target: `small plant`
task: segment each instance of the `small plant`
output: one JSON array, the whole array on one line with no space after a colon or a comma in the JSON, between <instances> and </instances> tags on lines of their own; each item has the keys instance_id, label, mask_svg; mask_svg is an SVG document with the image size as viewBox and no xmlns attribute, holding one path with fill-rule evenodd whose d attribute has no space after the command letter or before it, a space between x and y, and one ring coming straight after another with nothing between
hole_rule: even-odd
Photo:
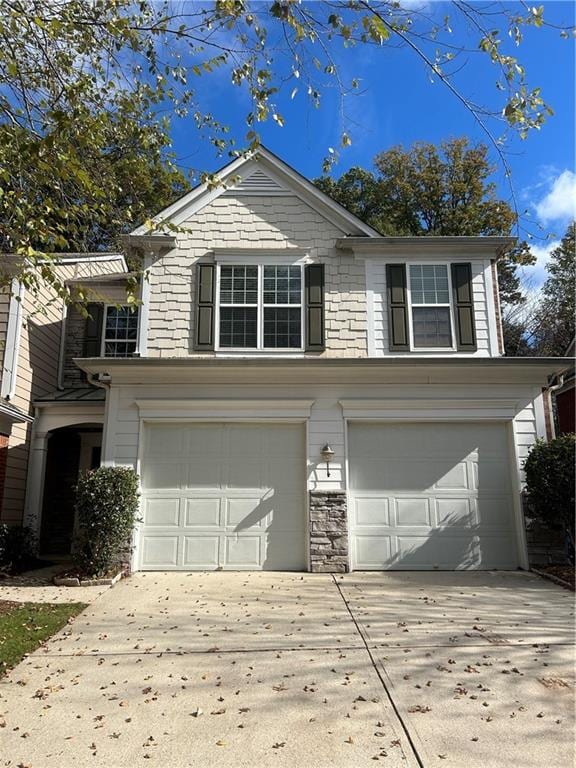
<instances>
[{"instance_id":1,"label":"small plant","mask_svg":"<svg viewBox=\"0 0 576 768\"><path fill-rule=\"evenodd\" d=\"M120 467L101 467L81 475L75 490L76 496L75 505L77 516L77 531L74 538L73 554L76 565L82 574L89 576L105 576L122 561L130 550L133 530L137 519L139 493L138 492L138 476L133 469Z\"/></svg>"},{"instance_id":2,"label":"small plant","mask_svg":"<svg viewBox=\"0 0 576 768\"><path fill-rule=\"evenodd\" d=\"M0 570L8 572L18 572L29 563L35 560L36 539L34 532L30 528L18 526L9 526L5 524L0 524Z\"/></svg>"},{"instance_id":3,"label":"small plant","mask_svg":"<svg viewBox=\"0 0 576 768\"><path fill-rule=\"evenodd\" d=\"M533 446L524 464L529 515L550 529L561 527L566 536L569 559L574 560L575 527L574 509L575 505L575 476L574 472L576 436L572 434L559 436L547 443L540 440Z\"/></svg>"}]
</instances>

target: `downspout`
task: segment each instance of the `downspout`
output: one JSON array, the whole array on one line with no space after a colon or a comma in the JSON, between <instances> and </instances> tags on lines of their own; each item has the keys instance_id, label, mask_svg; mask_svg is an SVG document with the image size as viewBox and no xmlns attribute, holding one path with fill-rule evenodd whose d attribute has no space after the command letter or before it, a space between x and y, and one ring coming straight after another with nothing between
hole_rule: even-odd
<instances>
[{"instance_id":1,"label":"downspout","mask_svg":"<svg viewBox=\"0 0 576 768\"><path fill-rule=\"evenodd\" d=\"M25 293L25 286L16 279L12 279L8 323L6 333L6 340L3 363L1 396L7 400L13 399L16 389L18 363L22 324L23 304Z\"/></svg>"},{"instance_id":2,"label":"downspout","mask_svg":"<svg viewBox=\"0 0 576 768\"><path fill-rule=\"evenodd\" d=\"M543 392L543 397L548 397L548 405L550 416L550 420L551 434L549 439L552 439L556 437L556 426L555 409L553 409L553 403L551 394L563 387L565 379L565 373L559 373L548 377L548 386Z\"/></svg>"},{"instance_id":3,"label":"downspout","mask_svg":"<svg viewBox=\"0 0 576 768\"><path fill-rule=\"evenodd\" d=\"M64 373L65 351L67 330L67 322L68 306L66 302L64 302L62 312L61 331L59 351L57 386L58 391L64 389L63 383Z\"/></svg>"}]
</instances>

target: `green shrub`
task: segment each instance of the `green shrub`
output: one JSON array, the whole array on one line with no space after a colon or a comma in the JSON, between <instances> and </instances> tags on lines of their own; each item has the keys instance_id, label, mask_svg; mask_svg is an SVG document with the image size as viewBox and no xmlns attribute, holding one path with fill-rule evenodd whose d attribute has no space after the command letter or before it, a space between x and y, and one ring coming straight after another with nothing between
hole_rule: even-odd
<instances>
[{"instance_id":1,"label":"green shrub","mask_svg":"<svg viewBox=\"0 0 576 768\"><path fill-rule=\"evenodd\" d=\"M75 490L76 495L75 504L77 516L77 531L74 538L73 554L76 565L84 575L102 576L123 560L130 551L132 535L137 516L139 495L138 490L138 477L135 471L129 468L117 467L101 467L81 475Z\"/></svg>"},{"instance_id":2,"label":"green shrub","mask_svg":"<svg viewBox=\"0 0 576 768\"><path fill-rule=\"evenodd\" d=\"M19 571L24 564L35 559L36 540L34 532L30 528L18 526L9 526L5 524L0 524L0 569L6 571Z\"/></svg>"},{"instance_id":3,"label":"green shrub","mask_svg":"<svg viewBox=\"0 0 576 768\"><path fill-rule=\"evenodd\" d=\"M561 527L569 538L571 554L574 552L575 528L574 508L575 504L575 457L576 435L561 435L547 443L540 440L532 447L524 465L526 476L526 488L529 515L549 528Z\"/></svg>"}]
</instances>

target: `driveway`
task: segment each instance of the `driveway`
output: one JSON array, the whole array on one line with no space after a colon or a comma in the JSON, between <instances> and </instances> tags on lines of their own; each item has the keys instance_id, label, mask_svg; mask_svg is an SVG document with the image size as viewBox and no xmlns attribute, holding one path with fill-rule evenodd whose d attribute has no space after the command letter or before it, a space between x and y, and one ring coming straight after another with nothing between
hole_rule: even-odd
<instances>
[{"instance_id":1,"label":"driveway","mask_svg":"<svg viewBox=\"0 0 576 768\"><path fill-rule=\"evenodd\" d=\"M53 766L183 766L354 768L379 762L386 766L419 766L561 768L573 764L574 671L572 594L529 573L358 573L342 576L302 574L212 573L138 574L99 597L74 624L18 666L0 686L1 765L46 768Z\"/></svg>"}]
</instances>

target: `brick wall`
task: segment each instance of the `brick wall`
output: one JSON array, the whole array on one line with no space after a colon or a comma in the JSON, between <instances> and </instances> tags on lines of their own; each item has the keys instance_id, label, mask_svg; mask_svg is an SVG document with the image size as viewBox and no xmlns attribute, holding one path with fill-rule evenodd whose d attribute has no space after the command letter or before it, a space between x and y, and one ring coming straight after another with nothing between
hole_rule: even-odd
<instances>
[{"instance_id":1,"label":"brick wall","mask_svg":"<svg viewBox=\"0 0 576 768\"><path fill-rule=\"evenodd\" d=\"M210 255L213 248L249 248L252 244L255 250L285 249L289 247L307 249L311 257L326 264L326 356L366 357L367 352L365 279L364 264L335 249L335 240L346 234L296 197L292 196L260 197L236 197L225 195L217 199L183 225L187 231L177 234L178 247L156 261L151 270L151 296L149 316L148 353L152 357L193 355L195 278L195 263L201 257Z\"/></svg>"}]
</instances>

